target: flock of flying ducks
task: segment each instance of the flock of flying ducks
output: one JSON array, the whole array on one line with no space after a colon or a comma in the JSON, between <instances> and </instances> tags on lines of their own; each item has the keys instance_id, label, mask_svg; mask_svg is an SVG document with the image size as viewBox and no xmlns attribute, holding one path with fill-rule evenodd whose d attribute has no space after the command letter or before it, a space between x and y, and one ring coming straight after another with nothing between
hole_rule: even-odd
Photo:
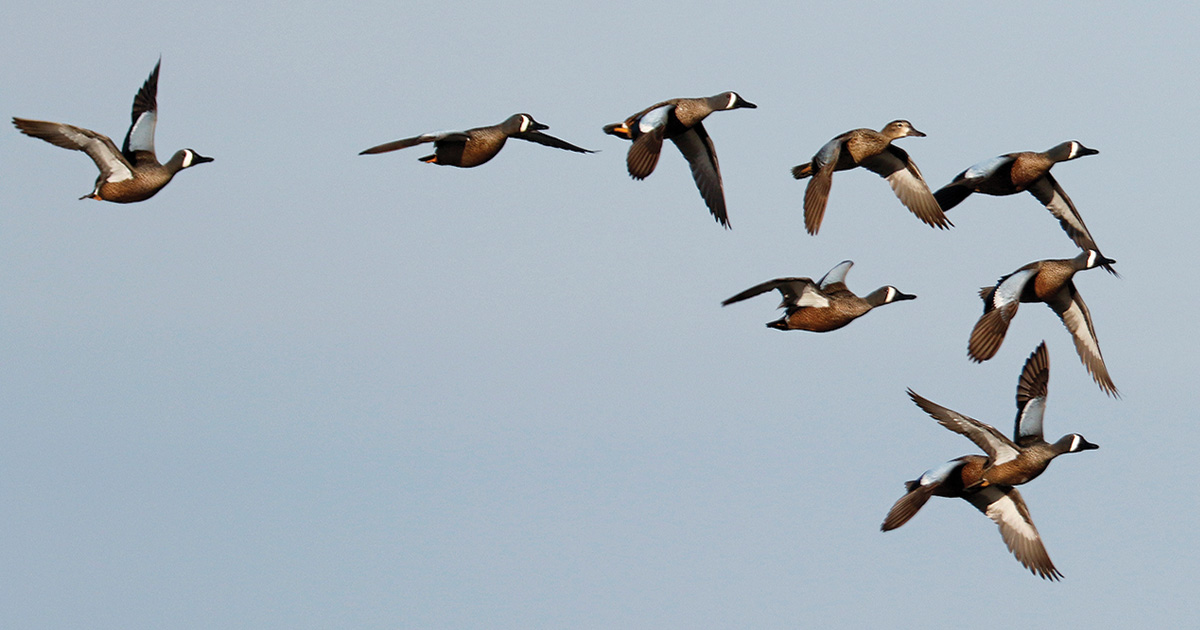
<instances>
[{"instance_id":1,"label":"flock of flying ducks","mask_svg":"<svg viewBox=\"0 0 1200 630\"><path fill-rule=\"evenodd\" d=\"M934 193L907 152L892 143L899 138L926 135L904 120L895 120L878 130L857 129L838 135L822 146L809 162L792 168L795 179L809 179L804 196L805 230L816 235L823 220L834 172L862 166L886 179L900 202L925 224L942 230L952 226L944 214L974 193L1002 196L1028 191L1056 217L1069 237L1084 251L1074 258L1042 260L1027 264L979 291L985 307L969 338L968 358L979 363L994 357L1021 302L1047 304L1071 332L1079 358L1100 388L1111 396L1120 396L1104 364L1089 311L1073 282L1075 272L1100 267L1115 275L1114 260L1103 256L1071 200L1049 171L1055 164L1099 153L1075 141L1064 142L1046 151L1010 153L972 165ZM1099 448L1076 433L1050 444L1044 440L1042 426L1049 380L1049 358L1044 341L1025 362L1017 387L1017 416L1012 440L992 426L936 404L909 390L912 401L946 428L966 436L987 454L961 456L906 483L906 494L894 504L881 527L886 532L909 521L931 495L963 498L997 523L1007 547L1022 564L1040 577L1057 580L1063 576L1052 564L1017 487L1037 477L1057 455ZM147 200L168 184L177 172L213 160L190 149L179 150L163 165L154 150L159 62L134 98L131 124L120 150L108 136L72 125L13 117L13 124L23 133L63 148L86 152L101 170L92 192L80 198L125 203ZM757 107L733 91L709 97L668 99L603 128L605 133L632 141L627 157L628 175L641 181L655 170L665 139L671 140L689 163L696 186L713 217L724 227L730 228L716 152L702 121L712 112ZM761 283L723 301L724 306L778 289L785 316L766 325L774 329L825 332L841 328L879 305L916 298L888 285L860 298L845 286L845 277L854 262L844 260L815 282L807 277L784 277ZM378 154L432 142L435 151L419 161L468 169L489 162L511 137L582 154L593 152L542 132L549 128L522 112L494 125L456 131L428 133L370 147L360 154Z\"/></svg>"}]
</instances>

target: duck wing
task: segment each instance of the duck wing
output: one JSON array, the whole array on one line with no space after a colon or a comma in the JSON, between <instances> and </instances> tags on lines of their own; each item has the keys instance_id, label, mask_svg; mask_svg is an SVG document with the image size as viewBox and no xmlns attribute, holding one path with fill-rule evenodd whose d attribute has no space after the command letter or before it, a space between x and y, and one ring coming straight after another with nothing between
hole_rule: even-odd
<instances>
[{"instance_id":1,"label":"duck wing","mask_svg":"<svg viewBox=\"0 0 1200 630\"><path fill-rule=\"evenodd\" d=\"M723 185L714 145L710 137L701 123L697 123L686 131L671 138L687 160L695 183L710 212L717 221L726 228L730 228L723 191Z\"/></svg>"},{"instance_id":2,"label":"duck wing","mask_svg":"<svg viewBox=\"0 0 1200 630\"><path fill-rule=\"evenodd\" d=\"M1048 172L1026 189L1043 204L1059 221L1062 228L1071 239L1082 249L1100 251L1078 211L1069 197L1051 174ZM1117 275L1111 264L1102 265L1109 273Z\"/></svg>"},{"instance_id":3,"label":"duck wing","mask_svg":"<svg viewBox=\"0 0 1200 630\"><path fill-rule=\"evenodd\" d=\"M1054 580L1062 579L1062 575L1054 566L1048 555L1021 495L1016 488L995 486L989 486L963 497L997 524L1006 545L1019 562L1033 573L1045 579Z\"/></svg>"},{"instance_id":4,"label":"duck wing","mask_svg":"<svg viewBox=\"0 0 1200 630\"><path fill-rule=\"evenodd\" d=\"M905 150L890 144L885 150L876 155L862 161L862 166L883 177L888 181L894 193L907 208L922 221L928 225L942 229L952 226L915 164Z\"/></svg>"},{"instance_id":5,"label":"duck wing","mask_svg":"<svg viewBox=\"0 0 1200 630\"><path fill-rule=\"evenodd\" d=\"M822 277L818 284L821 291L829 294L849 291L844 282L846 275L854 263L850 260L845 260L835 266Z\"/></svg>"},{"instance_id":6,"label":"duck wing","mask_svg":"<svg viewBox=\"0 0 1200 630\"><path fill-rule=\"evenodd\" d=\"M13 123L24 134L44 140L59 147L85 152L95 163L101 172L100 179L106 182L118 182L133 178L132 166L109 137L90 130L62 123L14 118Z\"/></svg>"},{"instance_id":7,"label":"duck wing","mask_svg":"<svg viewBox=\"0 0 1200 630\"><path fill-rule=\"evenodd\" d=\"M822 307L828 305L828 299L824 297L810 278L804 277L787 277L774 279L761 283L739 293L723 301L722 306L745 300L773 290L779 290L784 299L778 307L792 310L802 307Z\"/></svg>"},{"instance_id":8,"label":"duck wing","mask_svg":"<svg viewBox=\"0 0 1200 630\"><path fill-rule=\"evenodd\" d=\"M150 162L157 165L157 159L155 155L154 140L157 116L157 108L156 97L161 59L135 96L131 111L131 125L124 140L121 152L130 163Z\"/></svg>"},{"instance_id":9,"label":"duck wing","mask_svg":"<svg viewBox=\"0 0 1200 630\"><path fill-rule=\"evenodd\" d=\"M1101 353L1089 310L1079 293L1075 289L1073 283L1069 283L1065 292L1070 294L1055 301L1050 305L1072 335L1077 353L1094 380L1106 394L1116 397L1120 395L1109 375Z\"/></svg>"},{"instance_id":10,"label":"duck wing","mask_svg":"<svg viewBox=\"0 0 1200 630\"><path fill-rule=\"evenodd\" d=\"M982 288L980 294L984 301L984 313L977 322L971 333L968 348L968 355L974 362L980 362L990 359L995 355L1004 339L1010 322L1017 312L1021 295L1026 285L1037 273L1037 268L1024 268L1000 279L996 286Z\"/></svg>"},{"instance_id":11,"label":"duck wing","mask_svg":"<svg viewBox=\"0 0 1200 630\"><path fill-rule=\"evenodd\" d=\"M543 145L551 147L575 152L586 153L594 153L595 151L582 148L555 137L536 130L530 130L528 131L519 133L512 136L513 137Z\"/></svg>"},{"instance_id":12,"label":"duck wing","mask_svg":"<svg viewBox=\"0 0 1200 630\"><path fill-rule=\"evenodd\" d=\"M1018 410L1014 427L1014 441L1019 445L1024 446L1044 441L1043 420L1048 391L1049 369L1049 360L1046 345L1044 340L1029 357L1023 367L1017 387L1016 400Z\"/></svg>"},{"instance_id":13,"label":"duck wing","mask_svg":"<svg viewBox=\"0 0 1200 630\"><path fill-rule=\"evenodd\" d=\"M814 235L818 233L825 212L832 183L832 177L844 144L844 138L840 135L824 145L809 164L806 172L812 177L806 187L804 200L805 226L808 233ZM794 177L802 177L796 174L796 169L802 169L802 165L793 170Z\"/></svg>"},{"instance_id":14,"label":"duck wing","mask_svg":"<svg viewBox=\"0 0 1200 630\"><path fill-rule=\"evenodd\" d=\"M1019 447L992 426L969 417L929 401L909 389L908 393L913 402L947 429L965 436L986 452L989 457L988 465L993 466L1013 460L1021 453Z\"/></svg>"},{"instance_id":15,"label":"duck wing","mask_svg":"<svg viewBox=\"0 0 1200 630\"><path fill-rule=\"evenodd\" d=\"M358 155L384 153L431 142L450 142L465 143L471 138L466 132L452 131L443 131L441 132L433 132L414 137L397 140L378 145L361 151Z\"/></svg>"}]
</instances>

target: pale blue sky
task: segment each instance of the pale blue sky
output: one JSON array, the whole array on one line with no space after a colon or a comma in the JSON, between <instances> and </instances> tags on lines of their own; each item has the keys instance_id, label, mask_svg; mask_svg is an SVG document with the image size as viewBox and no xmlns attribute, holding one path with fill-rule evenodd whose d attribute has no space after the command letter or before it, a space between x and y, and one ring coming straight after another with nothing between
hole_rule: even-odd
<instances>
[{"instance_id":1,"label":"pale blue sky","mask_svg":"<svg viewBox=\"0 0 1200 630\"><path fill-rule=\"evenodd\" d=\"M730 3L702 10L693 3L358 3L46 3L7 8L0 114L67 122L123 138L133 96L161 54L159 157L188 146L217 160L183 173L153 200L128 206L79 200L96 178L89 159L8 130L0 135L0 357L0 626L7 628L934 628L973 623L1077 627L1182 627L1194 623L1198 609L1195 312L1197 214L1194 199L1199 10L1193 3L1159 3L1152 12L1117 3ZM966 339L981 309L976 290L1031 260L1074 256L1077 250L1032 196L973 197L949 213L952 231L921 225L871 172L838 173L819 237L803 232L802 184L788 174L836 133L905 117L929 137L900 140L935 188L972 163L1009 151L1041 150L1073 138L1101 152L1054 169L1123 279L1092 270L1077 276L1122 400L1108 399L1085 373L1059 320L1044 306L1024 306L996 358L979 366L966 360ZM1006 551L994 525L965 502L936 499L899 531L877 529L908 478L975 448L909 403L905 388L1009 431L1020 364L1043 338L1052 356L1047 434L1082 433L1101 449L1061 459L1022 491L1063 582L1036 579ZM760 107L714 114L706 123L721 160L732 231L716 226L672 146L646 182L625 175L625 143L599 130L658 100L734 90ZM860 295L888 283L916 296L826 335L769 330L774 295L721 309L720 300L772 276L818 276L843 259L856 260L847 284ZM527 111L559 137L601 153L585 156L514 140L488 165L464 170L419 164L422 149L359 157L359 149L422 132L491 124Z\"/></svg>"}]
</instances>

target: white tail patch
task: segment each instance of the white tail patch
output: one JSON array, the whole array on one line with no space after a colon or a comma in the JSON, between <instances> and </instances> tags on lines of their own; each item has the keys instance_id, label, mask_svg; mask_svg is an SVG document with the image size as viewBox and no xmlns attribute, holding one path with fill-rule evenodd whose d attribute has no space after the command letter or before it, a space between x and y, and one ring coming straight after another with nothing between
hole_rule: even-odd
<instances>
[{"instance_id":1,"label":"white tail patch","mask_svg":"<svg viewBox=\"0 0 1200 630\"><path fill-rule=\"evenodd\" d=\"M1073 437L1072 442L1070 448L1070 452L1076 452L1079 450L1079 446L1082 440L1082 436L1076 433Z\"/></svg>"},{"instance_id":2,"label":"white tail patch","mask_svg":"<svg viewBox=\"0 0 1200 630\"><path fill-rule=\"evenodd\" d=\"M195 154L190 150L184 150L184 156L183 161L181 165L181 169L190 167L193 163Z\"/></svg>"},{"instance_id":3,"label":"white tail patch","mask_svg":"<svg viewBox=\"0 0 1200 630\"><path fill-rule=\"evenodd\" d=\"M1087 267L1091 268L1095 267L1099 256L1098 252L1094 250L1089 250L1088 254L1087 263Z\"/></svg>"},{"instance_id":4,"label":"white tail patch","mask_svg":"<svg viewBox=\"0 0 1200 630\"><path fill-rule=\"evenodd\" d=\"M733 92L731 92L729 97L729 101L724 109L732 109L739 98L737 94Z\"/></svg>"},{"instance_id":5,"label":"white tail patch","mask_svg":"<svg viewBox=\"0 0 1200 630\"><path fill-rule=\"evenodd\" d=\"M894 287L889 286L885 298L885 303L889 303L893 301L898 292Z\"/></svg>"},{"instance_id":6,"label":"white tail patch","mask_svg":"<svg viewBox=\"0 0 1200 630\"><path fill-rule=\"evenodd\" d=\"M525 132L529 127L532 121L530 117L522 115L521 121L520 132Z\"/></svg>"}]
</instances>

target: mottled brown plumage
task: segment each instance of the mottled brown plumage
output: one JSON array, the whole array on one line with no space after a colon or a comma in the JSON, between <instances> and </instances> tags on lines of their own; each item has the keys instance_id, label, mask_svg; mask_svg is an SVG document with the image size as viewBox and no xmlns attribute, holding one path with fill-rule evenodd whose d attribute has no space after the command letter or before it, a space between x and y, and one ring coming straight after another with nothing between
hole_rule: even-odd
<instances>
[{"instance_id":1,"label":"mottled brown plumage","mask_svg":"<svg viewBox=\"0 0 1200 630\"><path fill-rule=\"evenodd\" d=\"M915 164L904 150L892 144L893 140L908 136L926 136L904 120L891 121L882 130L856 129L840 134L825 144L809 163L798 165L791 170L796 179L812 177L806 188L804 202L806 230L811 234L817 233L823 220L834 172L862 166L888 180L894 192L907 208L928 225L944 229L952 225L945 217Z\"/></svg>"}]
</instances>

